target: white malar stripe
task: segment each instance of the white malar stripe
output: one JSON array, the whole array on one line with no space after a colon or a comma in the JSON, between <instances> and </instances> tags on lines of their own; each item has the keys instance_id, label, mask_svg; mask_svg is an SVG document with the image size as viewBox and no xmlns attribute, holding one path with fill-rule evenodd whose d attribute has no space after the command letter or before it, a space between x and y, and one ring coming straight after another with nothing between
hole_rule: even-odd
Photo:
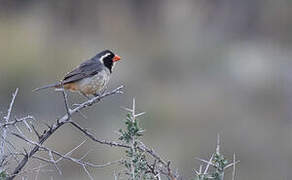
<instances>
[{"instance_id":1,"label":"white malar stripe","mask_svg":"<svg viewBox=\"0 0 292 180\"><path fill-rule=\"evenodd\" d=\"M104 54L106 55L101 56L100 61L100 62L104 64L104 63L103 59L112 54L108 53Z\"/></svg>"},{"instance_id":2,"label":"white malar stripe","mask_svg":"<svg viewBox=\"0 0 292 180\"><path fill-rule=\"evenodd\" d=\"M112 68L112 72L115 67L116 63L116 62L113 62L112 66L111 70Z\"/></svg>"}]
</instances>

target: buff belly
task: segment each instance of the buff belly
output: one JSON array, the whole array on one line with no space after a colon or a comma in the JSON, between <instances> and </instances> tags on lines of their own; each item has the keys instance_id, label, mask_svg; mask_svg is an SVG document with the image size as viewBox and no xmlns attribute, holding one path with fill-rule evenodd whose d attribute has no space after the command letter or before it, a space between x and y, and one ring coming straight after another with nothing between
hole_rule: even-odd
<instances>
[{"instance_id":1,"label":"buff belly","mask_svg":"<svg viewBox=\"0 0 292 180\"><path fill-rule=\"evenodd\" d=\"M104 90L109 80L109 75L110 73L105 70L98 73L98 74L91 77L88 77L81 80L77 81L76 82L64 85L65 88L70 90L73 91L79 91L87 95L91 95L98 94Z\"/></svg>"}]
</instances>

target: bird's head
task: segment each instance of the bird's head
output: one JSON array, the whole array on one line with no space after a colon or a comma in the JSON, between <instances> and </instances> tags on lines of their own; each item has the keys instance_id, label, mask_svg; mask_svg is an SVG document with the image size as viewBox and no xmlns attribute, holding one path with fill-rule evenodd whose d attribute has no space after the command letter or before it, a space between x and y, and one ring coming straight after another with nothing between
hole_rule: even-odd
<instances>
[{"instance_id":1,"label":"bird's head","mask_svg":"<svg viewBox=\"0 0 292 180\"><path fill-rule=\"evenodd\" d=\"M105 50L101 52L97 55L99 59L99 60L104 66L108 68L111 73L113 68L115 64L115 63L121 59L118 55L115 55L112 51L108 50Z\"/></svg>"}]
</instances>

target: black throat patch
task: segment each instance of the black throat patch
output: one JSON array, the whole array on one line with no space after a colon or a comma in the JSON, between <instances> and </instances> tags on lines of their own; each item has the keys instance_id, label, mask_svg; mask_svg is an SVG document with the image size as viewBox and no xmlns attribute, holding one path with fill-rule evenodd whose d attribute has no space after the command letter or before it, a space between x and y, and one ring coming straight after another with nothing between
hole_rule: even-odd
<instances>
[{"instance_id":1,"label":"black throat patch","mask_svg":"<svg viewBox=\"0 0 292 180\"><path fill-rule=\"evenodd\" d=\"M113 63L112 59L108 60L107 59L106 57L104 60L104 64L106 68L107 67L109 70L111 74L112 72Z\"/></svg>"}]
</instances>

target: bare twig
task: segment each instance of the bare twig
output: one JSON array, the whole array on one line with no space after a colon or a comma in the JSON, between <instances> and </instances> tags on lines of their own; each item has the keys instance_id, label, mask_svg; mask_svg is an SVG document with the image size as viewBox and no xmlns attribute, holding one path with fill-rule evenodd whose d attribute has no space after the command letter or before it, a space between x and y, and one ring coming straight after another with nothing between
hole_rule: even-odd
<instances>
[{"instance_id":1,"label":"bare twig","mask_svg":"<svg viewBox=\"0 0 292 180\"><path fill-rule=\"evenodd\" d=\"M69 156L77 149L83 145L86 141L85 139L83 142L82 142L71 150L64 155L65 156ZM61 157L57 160L55 161L58 162L62 160L64 158Z\"/></svg>"},{"instance_id":2,"label":"bare twig","mask_svg":"<svg viewBox=\"0 0 292 180\"><path fill-rule=\"evenodd\" d=\"M54 165L59 174L62 175L62 172L58 166L56 160L55 162L54 158L52 154L52 151L48 149L47 148L50 159L50 163L51 161Z\"/></svg>"},{"instance_id":3,"label":"bare twig","mask_svg":"<svg viewBox=\"0 0 292 180\"><path fill-rule=\"evenodd\" d=\"M141 142L139 143L142 145L138 146L139 149L146 152L152 156L153 158L157 159L158 162L162 164L165 168L169 168L169 164L170 165L169 163L168 165L169 161L167 162L162 159L153 149L148 147L144 144Z\"/></svg>"},{"instance_id":4,"label":"bare twig","mask_svg":"<svg viewBox=\"0 0 292 180\"><path fill-rule=\"evenodd\" d=\"M82 166L84 170L87 174L90 179L90 180L94 180L94 179L91 175L87 169L85 165L82 165Z\"/></svg>"},{"instance_id":5,"label":"bare twig","mask_svg":"<svg viewBox=\"0 0 292 180\"><path fill-rule=\"evenodd\" d=\"M32 116L29 115L25 117L19 119L15 118L15 120L6 122L4 123L0 123L0 128L4 128L9 126L13 126L18 123L26 121L29 119L35 120L36 119Z\"/></svg>"},{"instance_id":6,"label":"bare twig","mask_svg":"<svg viewBox=\"0 0 292 180\"><path fill-rule=\"evenodd\" d=\"M68 117L72 116L71 115L70 111L71 111L69 106L68 101L67 95L65 91L64 86L61 91L62 91L62 93L64 101L65 107Z\"/></svg>"},{"instance_id":7,"label":"bare twig","mask_svg":"<svg viewBox=\"0 0 292 180\"><path fill-rule=\"evenodd\" d=\"M70 121L70 122L73 126L79 130L88 137L92 140L101 144L109 145L110 146L117 147L130 148L130 146L125 144L120 143L113 141L109 141L97 138L88 130L87 129L82 127L77 123L73 121Z\"/></svg>"},{"instance_id":8,"label":"bare twig","mask_svg":"<svg viewBox=\"0 0 292 180\"><path fill-rule=\"evenodd\" d=\"M7 134L7 127L5 127L7 126L3 127L3 130L1 136L2 137L0 145L0 163L1 161L0 167L0 171L4 170L3 169L3 165L2 163L4 162L5 150L5 145ZM5 123L9 123L9 121L13 105L14 105L15 99L17 95L18 91L18 87L13 94L12 97L12 99L9 106L7 114L4 118L5 122Z\"/></svg>"}]
</instances>

